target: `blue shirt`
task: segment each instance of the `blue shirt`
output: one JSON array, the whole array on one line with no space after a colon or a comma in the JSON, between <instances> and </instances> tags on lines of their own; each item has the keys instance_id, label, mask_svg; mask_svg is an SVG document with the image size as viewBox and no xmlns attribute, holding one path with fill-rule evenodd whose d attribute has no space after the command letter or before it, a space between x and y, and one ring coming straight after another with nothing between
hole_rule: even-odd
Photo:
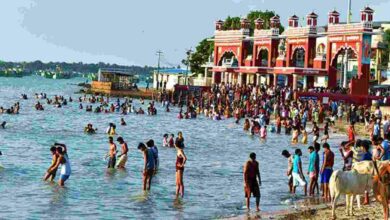
<instances>
[{"instance_id":1,"label":"blue shirt","mask_svg":"<svg viewBox=\"0 0 390 220\"><path fill-rule=\"evenodd\" d=\"M381 160L388 160L390 159L389 144L387 140L384 140L381 145L382 145L382 146L384 150L385 151L383 156Z\"/></svg>"},{"instance_id":2,"label":"blue shirt","mask_svg":"<svg viewBox=\"0 0 390 220\"><path fill-rule=\"evenodd\" d=\"M301 161L301 159L299 155L294 155L293 160L293 172L295 173L299 173L299 164Z\"/></svg>"},{"instance_id":3,"label":"blue shirt","mask_svg":"<svg viewBox=\"0 0 390 220\"><path fill-rule=\"evenodd\" d=\"M379 124L375 123L374 125L373 134L375 136L379 135L380 133L380 128Z\"/></svg>"},{"instance_id":4,"label":"blue shirt","mask_svg":"<svg viewBox=\"0 0 390 220\"><path fill-rule=\"evenodd\" d=\"M362 161L371 161L372 159L372 154L369 152L367 152L363 154L362 157Z\"/></svg>"},{"instance_id":5,"label":"blue shirt","mask_svg":"<svg viewBox=\"0 0 390 220\"><path fill-rule=\"evenodd\" d=\"M310 153L309 162L309 170L307 171L311 172L314 172L315 170L316 159L316 155L315 151L314 151Z\"/></svg>"},{"instance_id":6,"label":"blue shirt","mask_svg":"<svg viewBox=\"0 0 390 220\"><path fill-rule=\"evenodd\" d=\"M155 167L155 159L154 154L152 149L147 149L147 161L146 166L148 170L156 168Z\"/></svg>"}]
</instances>

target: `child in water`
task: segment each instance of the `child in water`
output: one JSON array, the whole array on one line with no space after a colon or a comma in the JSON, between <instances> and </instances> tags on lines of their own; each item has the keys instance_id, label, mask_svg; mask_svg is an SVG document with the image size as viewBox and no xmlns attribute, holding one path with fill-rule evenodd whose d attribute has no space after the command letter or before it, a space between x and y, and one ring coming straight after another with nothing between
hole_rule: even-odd
<instances>
[{"instance_id":1,"label":"child in water","mask_svg":"<svg viewBox=\"0 0 390 220\"><path fill-rule=\"evenodd\" d=\"M163 137L163 147L168 147L169 146L168 139L168 134L164 134Z\"/></svg>"},{"instance_id":2,"label":"child in water","mask_svg":"<svg viewBox=\"0 0 390 220\"><path fill-rule=\"evenodd\" d=\"M294 125L293 130L291 143L293 144L297 144L298 142L298 137L299 135L298 130Z\"/></svg>"},{"instance_id":3,"label":"child in water","mask_svg":"<svg viewBox=\"0 0 390 220\"><path fill-rule=\"evenodd\" d=\"M169 141L168 140L169 147L173 148L174 146L175 148L174 143L175 143L174 138L174 134L171 134Z\"/></svg>"},{"instance_id":4,"label":"child in water","mask_svg":"<svg viewBox=\"0 0 390 220\"><path fill-rule=\"evenodd\" d=\"M308 135L305 129L303 129L302 132L302 138L301 143L303 144L307 144Z\"/></svg>"},{"instance_id":5,"label":"child in water","mask_svg":"<svg viewBox=\"0 0 390 220\"><path fill-rule=\"evenodd\" d=\"M249 131L250 127L250 124L249 119L245 119L244 125L243 128L244 131Z\"/></svg>"}]
</instances>

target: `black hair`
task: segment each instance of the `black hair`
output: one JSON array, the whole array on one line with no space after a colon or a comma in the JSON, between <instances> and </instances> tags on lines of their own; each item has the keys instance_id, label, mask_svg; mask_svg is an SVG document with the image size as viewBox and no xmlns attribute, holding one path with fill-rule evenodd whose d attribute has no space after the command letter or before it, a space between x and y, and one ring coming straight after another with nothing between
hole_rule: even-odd
<instances>
[{"instance_id":1,"label":"black hair","mask_svg":"<svg viewBox=\"0 0 390 220\"><path fill-rule=\"evenodd\" d=\"M299 148L295 150L295 154L301 154L302 153L301 148L300 150Z\"/></svg>"},{"instance_id":2,"label":"black hair","mask_svg":"<svg viewBox=\"0 0 390 220\"><path fill-rule=\"evenodd\" d=\"M62 154L63 152L63 151L62 147L58 147L55 149L59 152L58 153Z\"/></svg>"},{"instance_id":3,"label":"black hair","mask_svg":"<svg viewBox=\"0 0 390 220\"><path fill-rule=\"evenodd\" d=\"M289 157L291 155L287 150L283 150L281 154L282 155L286 157Z\"/></svg>"},{"instance_id":4,"label":"black hair","mask_svg":"<svg viewBox=\"0 0 390 220\"><path fill-rule=\"evenodd\" d=\"M56 147L54 146L53 145L50 149L51 152L55 152L56 151Z\"/></svg>"},{"instance_id":5,"label":"black hair","mask_svg":"<svg viewBox=\"0 0 390 220\"><path fill-rule=\"evenodd\" d=\"M328 143L324 143L323 146L323 148L330 149L330 147Z\"/></svg>"},{"instance_id":6,"label":"black hair","mask_svg":"<svg viewBox=\"0 0 390 220\"><path fill-rule=\"evenodd\" d=\"M113 141L113 137L110 136L109 139L109 141L113 142L111 141Z\"/></svg>"},{"instance_id":7,"label":"black hair","mask_svg":"<svg viewBox=\"0 0 390 220\"><path fill-rule=\"evenodd\" d=\"M154 146L154 142L151 138L150 140L146 142L146 145L149 147L153 147Z\"/></svg>"},{"instance_id":8,"label":"black hair","mask_svg":"<svg viewBox=\"0 0 390 220\"><path fill-rule=\"evenodd\" d=\"M314 147L313 146L309 146L308 149L312 151L314 151Z\"/></svg>"},{"instance_id":9,"label":"black hair","mask_svg":"<svg viewBox=\"0 0 390 220\"><path fill-rule=\"evenodd\" d=\"M146 148L145 144L143 143L139 143L138 147L136 148L140 150Z\"/></svg>"},{"instance_id":10,"label":"black hair","mask_svg":"<svg viewBox=\"0 0 390 220\"><path fill-rule=\"evenodd\" d=\"M250 153L249 157L253 160L257 159L256 158L256 154L253 152L251 153Z\"/></svg>"},{"instance_id":11,"label":"black hair","mask_svg":"<svg viewBox=\"0 0 390 220\"><path fill-rule=\"evenodd\" d=\"M119 142L123 142L124 141L122 137L118 137L117 140Z\"/></svg>"}]
</instances>

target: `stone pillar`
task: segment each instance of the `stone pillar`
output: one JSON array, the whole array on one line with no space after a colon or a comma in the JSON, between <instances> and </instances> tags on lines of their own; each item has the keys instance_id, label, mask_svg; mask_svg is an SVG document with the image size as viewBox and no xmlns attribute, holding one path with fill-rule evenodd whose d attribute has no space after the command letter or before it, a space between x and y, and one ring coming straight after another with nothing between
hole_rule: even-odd
<instances>
[{"instance_id":1,"label":"stone pillar","mask_svg":"<svg viewBox=\"0 0 390 220\"><path fill-rule=\"evenodd\" d=\"M276 74L274 74L274 87L276 88L278 84L278 75Z\"/></svg>"},{"instance_id":2,"label":"stone pillar","mask_svg":"<svg viewBox=\"0 0 390 220\"><path fill-rule=\"evenodd\" d=\"M238 78L237 85L238 83L241 87L242 83L242 77L243 73L239 73Z\"/></svg>"},{"instance_id":3,"label":"stone pillar","mask_svg":"<svg viewBox=\"0 0 390 220\"><path fill-rule=\"evenodd\" d=\"M259 86L260 86L261 80L261 78L259 77L261 77L259 73L257 73L256 76L256 85Z\"/></svg>"},{"instance_id":4,"label":"stone pillar","mask_svg":"<svg viewBox=\"0 0 390 220\"><path fill-rule=\"evenodd\" d=\"M292 84L293 86L293 90L296 90L297 88L297 80L298 76L295 74L293 74L293 80Z\"/></svg>"},{"instance_id":5,"label":"stone pillar","mask_svg":"<svg viewBox=\"0 0 390 220\"><path fill-rule=\"evenodd\" d=\"M269 86L270 86L271 82L271 79L269 78L271 78L269 74L267 74L266 77L266 85Z\"/></svg>"},{"instance_id":6,"label":"stone pillar","mask_svg":"<svg viewBox=\"0 0 390 220\"><path fill-rule=\"evenodd\" d=\"M224 80L224 78L225 72L221 72L220 75L221 73L220 78L220 82L221 84Z\"/></svg>"},{"instance_id":7,"label":"stone pillar","mask_svg":"<svg viewBox=\"0 0 390 220\"><path fill-rule=\"evenodd\" d=\"M229 82L232 83L233 83L233 73L229 73Z\"/></svg>"},{"instance_id":8,"label":"stone pillar","mask_svg":"<svg viewBox=\"0 0 390 220\"><path fill-rule=\"evenodd\" d=\"M307 76L304 76L303 79L303 88L304 90L308 88L307 85Z\"/></svg>"},{"instance_id":9,"label":"stone pillar","mask_svg":"<svg viewBox=\"0 0 390 220\"><path fill-rule=\"evenodd\" d=\"M213 70L212 74L212 76L211 83L214 84L215 84L215 72Z\"/></svg>"},{"instance_id":10,"label":"stone pillar","mask_svg":"<svg viewBox=\"0 0 390 220\"><path fill-rule=\"evenodd\" d=\"M228 82L228 78L230 73L225 73L224 76L224 81L226 85Z\"/></svg>"},{"instance_id":11,"label":"stone pillar","mask_svg":"<svg viewBox=\"0 0 390 220\"><path fill-rule=\"evenodd\" d=\"M203 81L204 86L207 86L207 81L208 69L206 66L205 69Z\"/></svg>"}]
</instances>

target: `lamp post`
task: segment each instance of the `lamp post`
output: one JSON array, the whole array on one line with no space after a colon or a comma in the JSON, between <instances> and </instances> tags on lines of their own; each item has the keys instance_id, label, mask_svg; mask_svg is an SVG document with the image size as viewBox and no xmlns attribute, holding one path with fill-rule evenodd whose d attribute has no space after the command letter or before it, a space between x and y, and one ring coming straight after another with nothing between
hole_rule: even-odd
<instances>
[{"instance_id":1,"label":"lamp post","mask_svg":"<svg viewBox=\"0 0 390 220\"><path fill-rule=\"evenodd\" d=\"M185 78L185 85L188 85L188 75L190 63L190 57L192 53L193 52L191 48L190 49L186 51L187 57L186 73Z\"/></svg>"}]
</instances>

